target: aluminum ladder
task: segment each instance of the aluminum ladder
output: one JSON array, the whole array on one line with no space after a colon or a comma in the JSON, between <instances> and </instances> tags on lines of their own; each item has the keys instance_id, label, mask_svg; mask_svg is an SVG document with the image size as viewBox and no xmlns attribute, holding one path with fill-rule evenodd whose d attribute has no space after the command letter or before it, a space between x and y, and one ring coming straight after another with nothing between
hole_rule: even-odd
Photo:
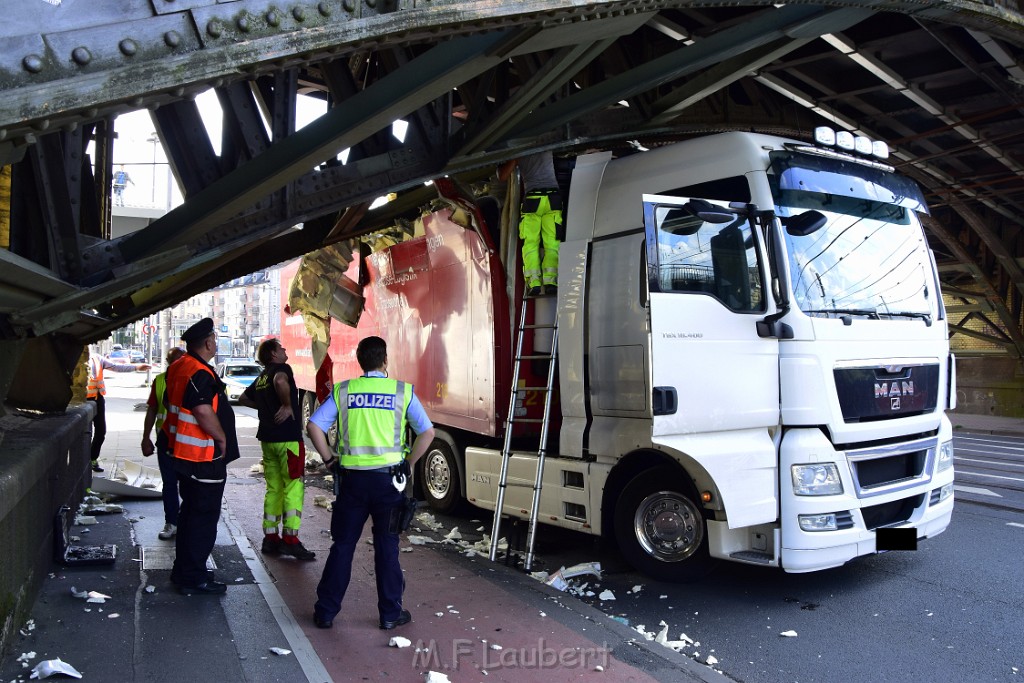
<instances>
[{"instance_id":1,"label":"aluminum ladder","mask_svg":"<svg viewBox=\"0 0 1024 683\"><path fill-rule=\"evenodd\" d=\"M525 324L529 300L539 298L545 295L524 295L522 303L516 344L512 385L506 422L498 490L491 536L489 557L492 562L496 560L500 535L501 522L505 493L508 486L529 487L528 483L508 482L509 463L512 457L511 443L514 425L520 423L541 423L541 428L537 457L536 475L533 487L532 504L528 521L527 552L524 564L525 571L531 571L534 554L534 546L548 435L550 424L550 412L554 381L558 340L557 310L552 324ZM542 418L516 418L515 413L517 394L529 391L541 391L545 396ZM548 363L547 384L543 387L518 387L523 361L544 361ZM523 341L526 333L538 329L552 329L550 354L539 354L523 355Z\"/></svg>"}]
</instances>

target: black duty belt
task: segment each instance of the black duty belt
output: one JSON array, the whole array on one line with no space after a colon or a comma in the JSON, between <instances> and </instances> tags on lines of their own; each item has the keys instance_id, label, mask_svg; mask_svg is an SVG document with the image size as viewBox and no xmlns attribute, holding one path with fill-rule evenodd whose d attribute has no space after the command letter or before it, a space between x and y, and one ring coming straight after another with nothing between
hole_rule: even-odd
<instances>
[{"instance_id":1,"label":"black duty belt","mask_svg":"<svg viewBox=\"0 0 1024 683\"><path fill-rule=\"evenodd\" d=\"M526 192L526 196L535 195L547 195L560 193L558 188L540 188L538 189L530 190Z\"/></svg>"}]
</instances>

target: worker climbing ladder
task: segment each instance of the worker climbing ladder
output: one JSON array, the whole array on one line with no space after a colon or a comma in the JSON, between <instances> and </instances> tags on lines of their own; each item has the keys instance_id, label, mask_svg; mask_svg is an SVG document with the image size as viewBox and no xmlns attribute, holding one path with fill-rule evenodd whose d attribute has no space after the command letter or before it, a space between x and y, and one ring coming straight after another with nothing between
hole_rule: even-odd
<instances>
[{"instance_id":1,"label":"worker climbing ladder","mask_svg":"<svg viewBox=\"0 0 1024 683\"><path fill-rule=\"evenodd\" d=\"M496 559L499 541L505 493L508 486L528 487L530 484L508 481L510 460L513 456L512 447L512 437L515 425L521 423L541 423L539 442L536 454L536 468L531 506L528 521L527 547L524 569L529 572L532 567L534 545L550 421L558 339L557 316L553 317L552 322L547 324L542 323L526 324L527 311L531 301L535 302L540 296L525 295L522 301L515 352L512 387L506 421L498 488L491 538L489 558L492 562ZM540 418L516 417L516 399L519 392L540 391L545 395L543 412ZM546 387L518 387L523 361L536 362L546 362L548 365ZM523 354L524 338L528 330L551 329L551 348L548 354Z\"/></svg>"}]
</instances>

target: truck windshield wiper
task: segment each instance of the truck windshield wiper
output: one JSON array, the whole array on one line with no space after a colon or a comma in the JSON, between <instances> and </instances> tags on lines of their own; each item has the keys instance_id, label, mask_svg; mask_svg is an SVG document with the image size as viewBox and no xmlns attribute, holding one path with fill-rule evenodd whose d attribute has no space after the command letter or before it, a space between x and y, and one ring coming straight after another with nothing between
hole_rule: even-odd
<instances>
[{"instance_id":1,"label":"truck windshield wiper","mask_svg":"<svg viewBox=\"0 0 1024 683\"><path fill-rule=\"evenodd\" d=\"M838 316L852 316L850 315L865 316L874 319L879 319L879 315L876 309L832 308L834 309L809 309L802 311L809 314L818 313L834 314Z\"/></svg>"},{"instance_id":2,"label":"truck windshield wiper","mask_svg":"<svg viewBox=\"0 0 1024 683\"><path fill-rule=\"evenodd\" d=\"M931 314L927 313L903 311L901 312L887 312L883 314L892 317L898 317L919 318L925 321L926 326L931 326L932 321Z\"/></svg>"}]
</instances>

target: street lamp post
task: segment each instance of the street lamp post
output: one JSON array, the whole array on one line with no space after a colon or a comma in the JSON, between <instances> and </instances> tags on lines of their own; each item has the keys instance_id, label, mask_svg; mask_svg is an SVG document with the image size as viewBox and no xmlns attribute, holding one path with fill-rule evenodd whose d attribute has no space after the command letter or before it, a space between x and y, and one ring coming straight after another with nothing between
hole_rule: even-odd
<instances>
[{"instance_id":1,"label":"street lamp post","mask_svg":"<svg viewBox=\"0 0 1024 683\"><path fill-rule=\"evenodd\" d=\"M151 171L152 184L151 203L155 207L156 168L157 162L157 147L160 141L157 132L153 131L147 141L153 144L153 153Z\"/></svg>"}]
</instances>

